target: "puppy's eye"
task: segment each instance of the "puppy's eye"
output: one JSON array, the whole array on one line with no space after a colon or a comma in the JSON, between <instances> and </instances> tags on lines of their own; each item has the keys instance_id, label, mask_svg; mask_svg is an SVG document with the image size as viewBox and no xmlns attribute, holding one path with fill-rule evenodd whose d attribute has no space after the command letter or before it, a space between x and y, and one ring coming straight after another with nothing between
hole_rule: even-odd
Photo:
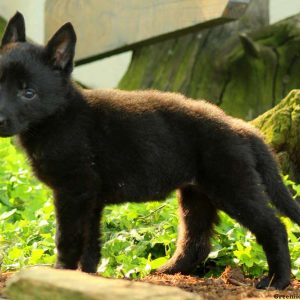
<instances>
[{"instance_id":1,"label":"puppy's eye","mask_svg":"<svg viewBox=\"0 0 300 300\"><path fill-rule=\"evenodd\" d=\"M36 94L35 90L31 88L26 88L25 90L24 88L22 95L25 99L30 100L34 98Z\"/></svg>"}]
</instances>

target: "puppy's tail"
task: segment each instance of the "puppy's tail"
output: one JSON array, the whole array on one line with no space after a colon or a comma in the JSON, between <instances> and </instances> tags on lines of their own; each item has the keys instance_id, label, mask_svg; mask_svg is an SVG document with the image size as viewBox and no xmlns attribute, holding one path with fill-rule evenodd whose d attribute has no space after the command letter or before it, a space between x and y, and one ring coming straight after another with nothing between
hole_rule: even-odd
<instances>
[{"instance_id":1,"label":"puppy's tail","mask_svg":"<svg viewBox=\"0 0 300 300\"><path fill-rule=\"evenodd\" d=\"M256 168L260 175L266 188L266 190L269 196L271 201L280 212L284 215L288 217L293 221L299 225L300 225L300 206L291 196L283 182L281 177L279 173L277 165L272 153L268 147L263 141L256 137L254 137L251 141L257 164Z\"/></svg>"}]
</instances>

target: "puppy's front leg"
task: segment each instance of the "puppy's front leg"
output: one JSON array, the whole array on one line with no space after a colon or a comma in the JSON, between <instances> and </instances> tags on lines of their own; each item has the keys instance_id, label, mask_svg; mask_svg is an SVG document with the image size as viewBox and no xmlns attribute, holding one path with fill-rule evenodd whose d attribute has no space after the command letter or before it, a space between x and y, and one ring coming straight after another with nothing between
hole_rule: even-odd
<instances>
[{"instance_id":1,"label":"puppy's front leg","mask_svg":"<svg viewBox=\"0 0 300 300\"><path fill-rule=\"evenodd\" d=\"M61 190L55 192L55 204L57 224L56 238L57 256L56 268L69 269L77 269L79 261L83 251L86 231L85 229L89 220L89 216L92 212L96 197L94 192L88 191L83 192L77 191L78 192Z\"/></svg>"},{"instance_id":2,"label":"puppy's front leg","mask_svg":"<svg viewBox=\"0 0 300 300\"><path fill-rule=\"evenodd\" d=\"M92 273L96 273L98 264L100 259L100 248L101 244L100 237L101 233L100 226L100 220L103 206L97 205L96 206L88 218L88 223L85 229L85 238L82 255L80 259L80 267L83 272Z\"/></svg>"}]
</instances>

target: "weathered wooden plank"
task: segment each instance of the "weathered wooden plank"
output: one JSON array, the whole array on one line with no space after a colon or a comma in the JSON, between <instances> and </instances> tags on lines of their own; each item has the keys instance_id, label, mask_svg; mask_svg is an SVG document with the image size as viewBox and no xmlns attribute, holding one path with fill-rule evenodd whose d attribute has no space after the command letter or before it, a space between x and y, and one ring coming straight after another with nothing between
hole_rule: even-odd
<instances>
[{"instance_id":1,"label":"weathered wooden plank","mask_svg":"<svg viewBox=\"0 0 300 300\"><path fill-rule=\"evenodd\" d=\"M75 27L78 37L78 44L76 57L77 65L127 50L135 48L146 43L151 43L172 37L202 28L219 24L238 18L244 13L250 0L138 0L46 0L45 25L45 35L47 40L64 22L71 21Z\"/></svg>"}]
</instances>

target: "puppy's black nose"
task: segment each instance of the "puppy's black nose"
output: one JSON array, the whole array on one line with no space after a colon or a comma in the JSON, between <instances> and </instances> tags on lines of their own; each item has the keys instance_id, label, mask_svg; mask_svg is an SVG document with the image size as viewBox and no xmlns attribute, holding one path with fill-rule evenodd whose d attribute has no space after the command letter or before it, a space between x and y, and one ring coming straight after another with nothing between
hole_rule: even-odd
<instances>
[{"instance_id":1,"label":"puppy's black nose","mask_svg":"<svg viewBox=\"0 0 300 300\"><path fill-rule=\"evenodd\" d=\"M0 115L0 128L5 126L7 122L6 116L5 118L3 115Z\"/></svg>"}]
</instances>

